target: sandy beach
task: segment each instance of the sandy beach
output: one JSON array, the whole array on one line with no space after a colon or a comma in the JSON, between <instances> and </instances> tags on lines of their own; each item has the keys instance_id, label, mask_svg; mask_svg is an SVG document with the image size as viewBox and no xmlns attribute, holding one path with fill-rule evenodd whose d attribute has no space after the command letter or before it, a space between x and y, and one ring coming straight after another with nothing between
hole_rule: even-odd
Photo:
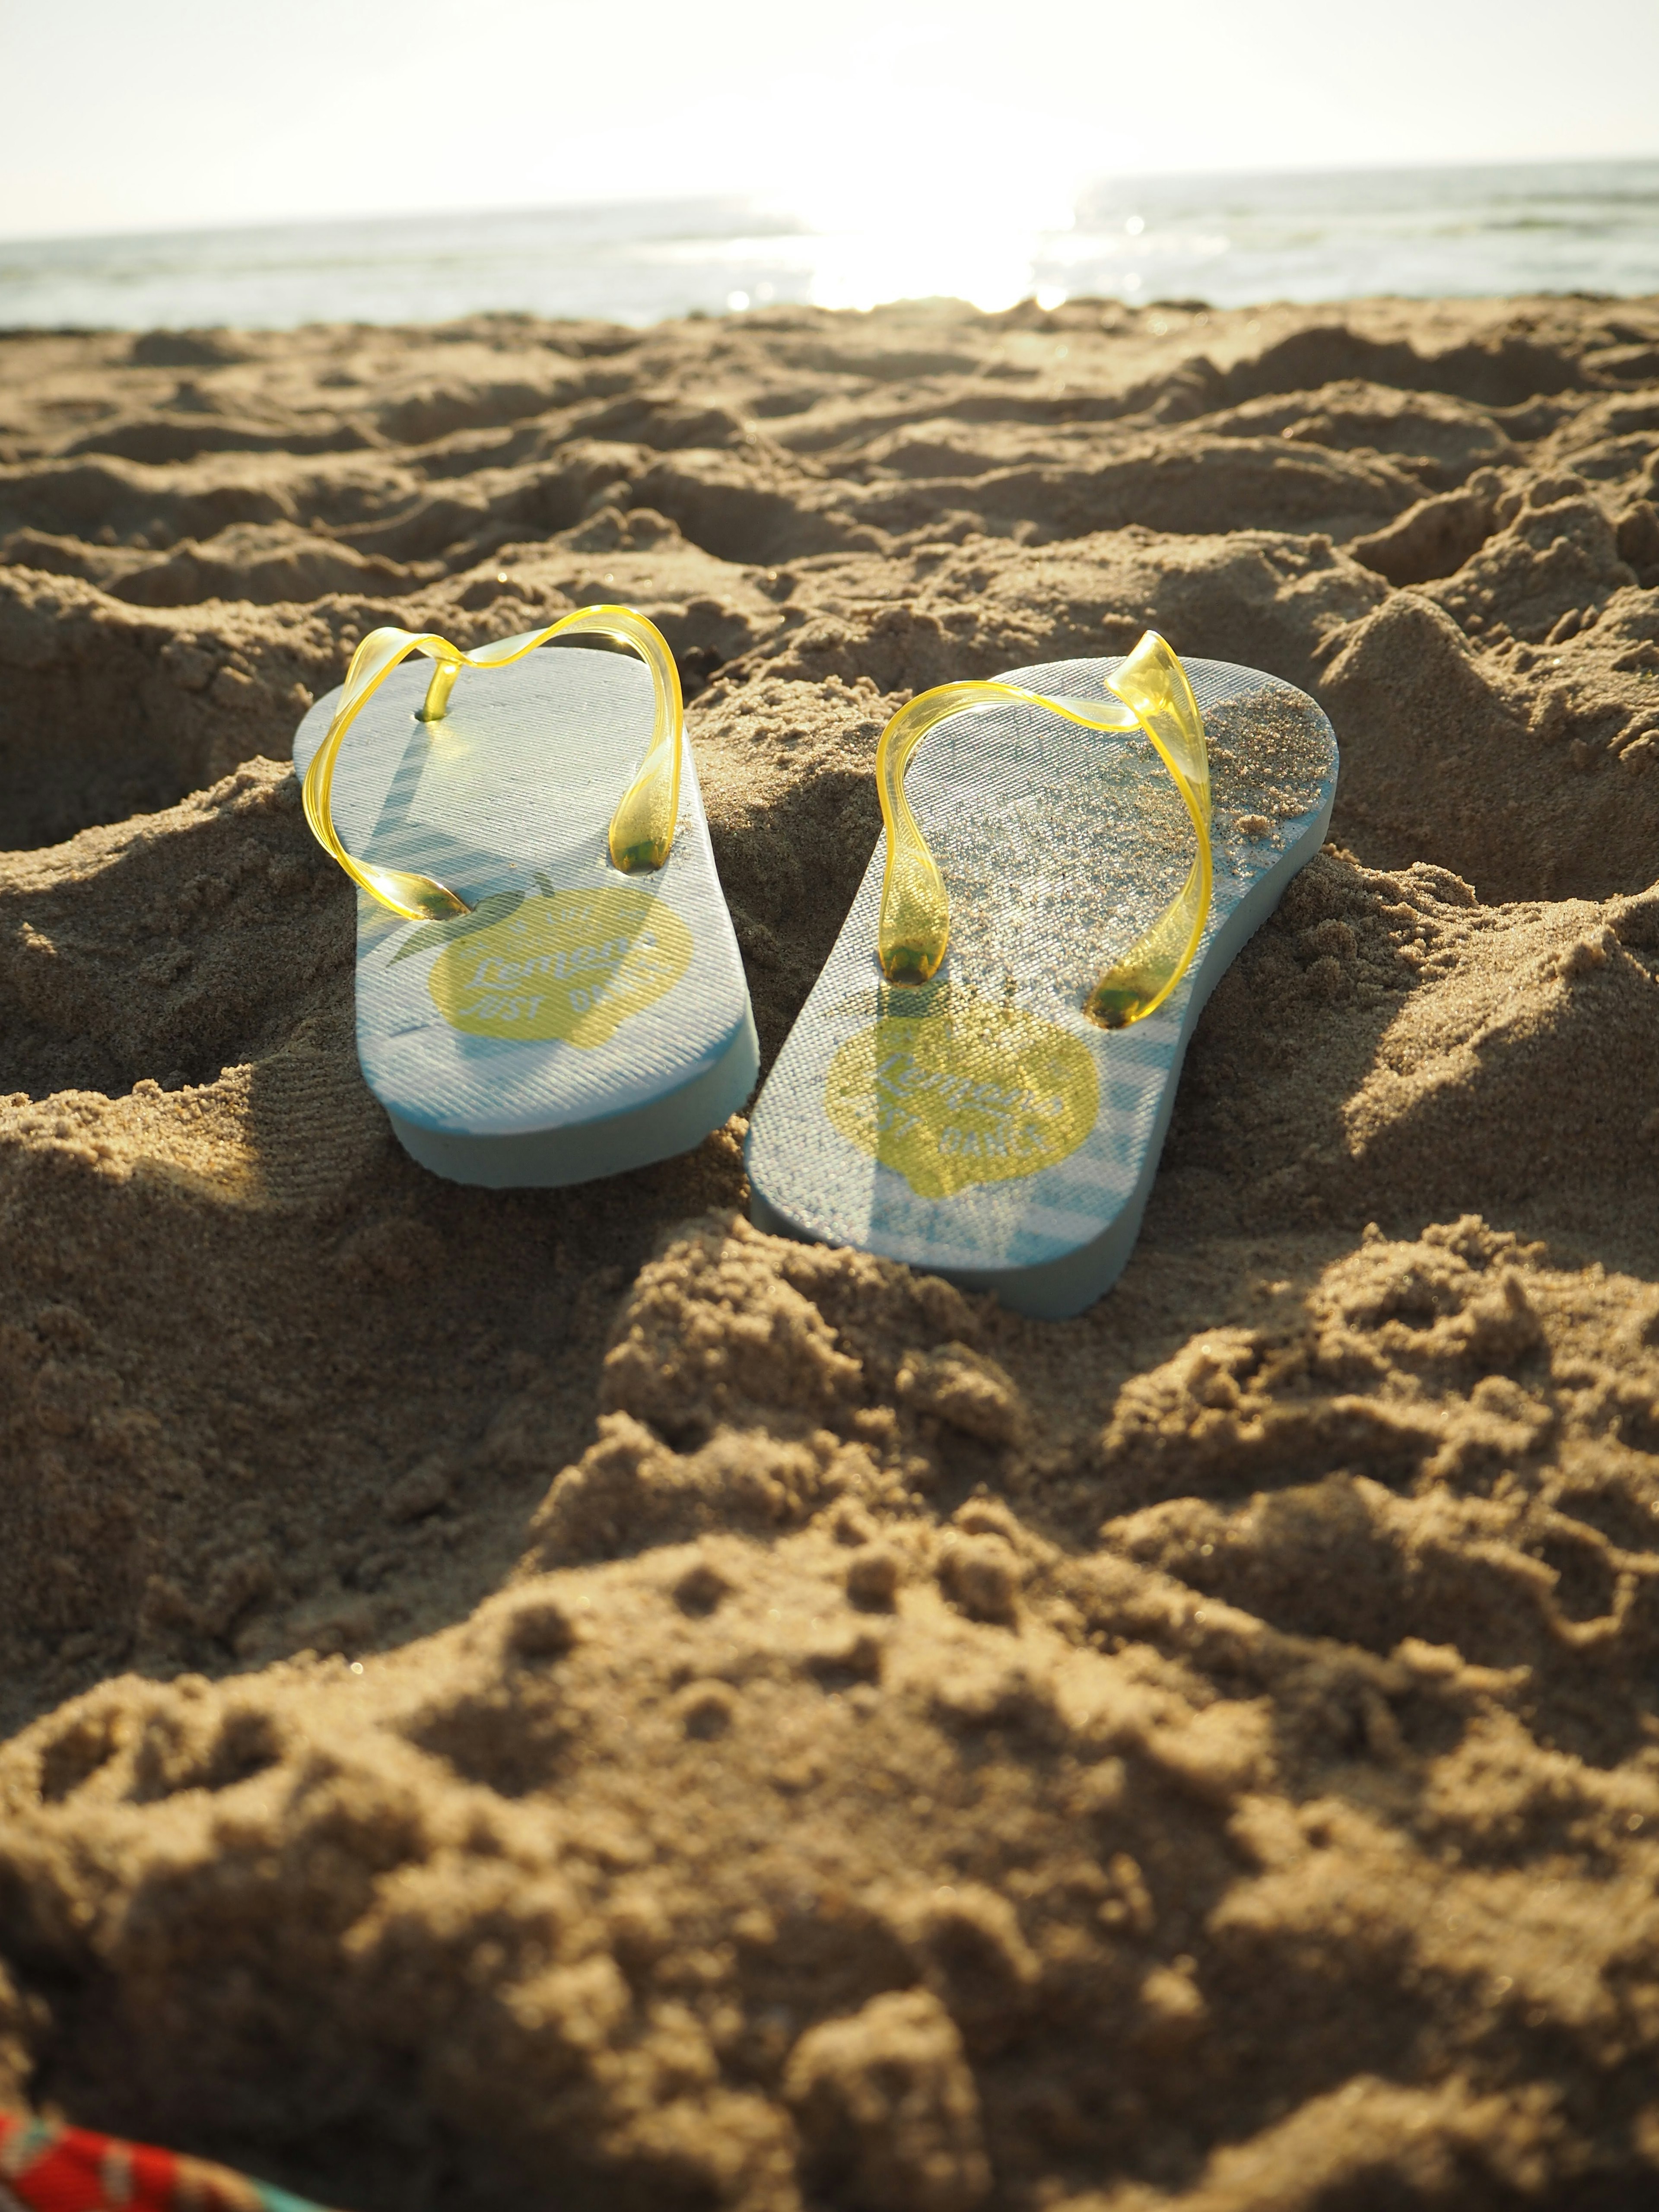
<instances>
[{"instance_id":1,"label":"sandy beach","mask_svg":"<svg viewBox=\"0 0 1659 2212\"><path fill-rule=\"evenodd\" d=\"M498 316L434 328L0 337L0 2098L200 2153L360 2212L1280 2212L1638 2207L1659 2195L1659 302L1576 297L1340 307L780 310L635 329ZM881 1260L768 1238L747 1224L740 1117L683 1159L570 1192L482 1193L436 1181L398 1151L353 1054L353 896L307 832L288 757L298 720L382 622L480 644L596 599L636 605L676 650L714 845L769 1063L831 945L879 828L870 767L882 724L916 690L1042 659L1126 651L1150 624L1182 653L1260 665L1320 699L1344 755L1332 839L1221 985L1198 1028L1144 1234L1120 1285L1078 1321L1038 1324Z\"/></svg>"}]
</instances>

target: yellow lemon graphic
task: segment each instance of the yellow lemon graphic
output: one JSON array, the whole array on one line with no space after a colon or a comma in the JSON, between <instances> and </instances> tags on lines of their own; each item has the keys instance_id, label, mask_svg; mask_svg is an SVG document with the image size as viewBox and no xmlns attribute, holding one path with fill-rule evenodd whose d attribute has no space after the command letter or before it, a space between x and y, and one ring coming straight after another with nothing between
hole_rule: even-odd
<instances>
[{"instance_id":1,"label":"yellow lemon graphic","mask_svg":"<svg viewBox=\"0 0 1659 2212\"><path fill-rule=\"evenodd\" d=\"M1099 1107L1095 1060L1085 1043L1053 1023L953 990L919 1018L884 1017L838 1048L826 1079L826 1106L831 1123L850 1142L902 1175L919 1197L943 1199L970 1186L1024 1177L1050 1168L1078 1148L1094 1125Z\"/></svg>"},{"instance_id":2,"label":"yellow lemon graphic","mask_svg":"<svg viewBox=\"0 0 1659 2212\"><path fill-rule=\"evenodd\" d=\"M428 977L432 998L452 1026L471 1034L512 1040L562 1040L584 1048L605 1043L622 1023L661 998L686 971L694 945L690 932L681 916L651 893L632 886L603 885L549 894L505 896L503 916L483 927L454 923Z\"/></svg>"}]
</instances>

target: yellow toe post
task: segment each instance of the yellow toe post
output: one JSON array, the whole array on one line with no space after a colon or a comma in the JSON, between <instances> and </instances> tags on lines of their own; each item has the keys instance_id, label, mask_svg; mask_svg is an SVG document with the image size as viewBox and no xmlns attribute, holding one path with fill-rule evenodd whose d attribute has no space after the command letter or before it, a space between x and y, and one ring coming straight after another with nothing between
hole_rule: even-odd
<instances>
[{"instance_id":1,"label":"yellow toe post","mask_svg":"<svg viewBox=\"0 0 1659 2212\"><path fill-rule=\"evenodd\" d=\"M947 887L909 809L904 787L904 769L924 738L940 723L961 713L986 710L1012 702L1038 706L1081 726L1106 730L1141 728L1170 771L1194 825L1199 849L1183 889L1140 939L1096 982L1083 1006L1091 1019L1109 1029L1146 1018L1170 994L1195 954L1207 915L1212 889L1211 814L1207 753L1202 719L1182 663L1160 635L1148 630L1107 686L1123 704L1095 711L1008 684L961 681L919 695L889 721L878 744L875 773L888 845L878 933L878 962L890 983L925 983L938 972L948 948L951 908Z\"/></svg>"},{"instance_id":2,"label":"yellow toe post","mask_svg":"<svg viewBox=\"0 0 1659 2212\"><path fill-rule=\"evenodd\" d=\"M353 653L338 707L307 774L302 792L307 818L316 837L356 884L393 913L409 920L439 920L472 910L466 901L449 887L422 874L380 867L349 854L334 826L331 808L332 780L341 746L357 714L394 668L412 653L422 653L436 664L418 720L433 722L444 719L455 681L463 668L485 672L511 665L554 637L590 635L606 638L642 658L653 676L653 729L641 765L611 817L608 842L611 865L629 874L662 867L672 850L678 818L684 707L677 666L665 638L647 618L626 606L606 605L580 609L549 625L466 653L435 633L413 633L389 625L368 633Z\"/></svg>"},{"instance_id":3,"label":"yellow toe post","mask_svg":"<svg viewBox=\"0 0 1659 2212\"><path fill-rule=\"evenodd\" d=\"M451 695L463 664L459 659L453 661L440 659L434 662L433 672L422 708L417 711L416 719L423 722L433 722L443 719L447 714Z\"/></svg>"}]
</instances>

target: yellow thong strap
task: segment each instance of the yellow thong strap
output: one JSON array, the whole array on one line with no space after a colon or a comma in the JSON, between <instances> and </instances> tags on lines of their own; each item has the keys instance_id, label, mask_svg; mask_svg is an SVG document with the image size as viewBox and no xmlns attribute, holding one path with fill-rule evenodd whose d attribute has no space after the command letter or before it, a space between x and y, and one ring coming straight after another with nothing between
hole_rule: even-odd
<instances>
[{"instance_id":1,"label":"yellow thong strap","mask_svg":"<svg viewBox=\"0 0 1659 2212\"><path fill-rule=\"evenodd\" d=\"M875 772L888 844L878 935L878 960L890 983L923 983L938 973L950 941L951 905L948 890L909 808L903 781L906 765L924 737L957 714L1018 702L1037 706L1082 726L1106 730L1142 729L1174 780L1196 832L1197 853L1184 885L1161 915L1126 953L1099 977L1085 1002L1084 1012L1105 1028L1119 1028L1151 1014L1173 991L1197 951L1207 915L1212 891L1211 803L1207 750L1202 717L1181 661L1161 636L1149 629L1106 686L1123 705L1092 712L1076 700L1055 699L1007 684L973 681L949 684L920 694L889 721L879 743Z\"/></svg>"},{"instance_id":2,"label":"yellow thong strap","mask_svg":"<svg viewBox=\"0 0 1659 2212\"><path fill-rule=\"evenodd\" d=\"M456 678L464 668L484 672L508 665L556 635L601 635L639 654L652 672L654 696L654 726L641 766L611 817L608 838L611 864L628 873L659 868L670 856L678 817L684 708L677 667L665 638L647 619L624 605L597 605L579 610L544 628L505 638L469 653L434 633L413 633L391 626L366 634L351 658L340 702L305 777L302 800L313 835L355 883L396 915L412 920L441 919L472 910L460 895L428 876L376 866L348 854L333 824L331 801L334 771L343 742L359 711L398 665L416 652L436 663L419 720L442 720Z\"/></svg>"}]
</instances>

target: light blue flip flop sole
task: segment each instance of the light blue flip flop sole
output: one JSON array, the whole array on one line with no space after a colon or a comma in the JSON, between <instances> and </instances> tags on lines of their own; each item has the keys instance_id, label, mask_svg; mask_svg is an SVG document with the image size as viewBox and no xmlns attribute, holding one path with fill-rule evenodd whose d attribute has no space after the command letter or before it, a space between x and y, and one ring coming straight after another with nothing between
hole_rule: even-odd
<instances>
[{"instance_id":1,"label":"light blue flip flop sole","mask_svg":"<svg viewBox=\"0 0 1659 2212\"><path fill-rule=\"evenodd\" d=\"M475 911L445 921L404 921L358 891L357 1050L364 1077L406 1151L422 1165L453 1181L495 1187L570 1185L685 1152L745 1102L758 1071L758 1046L744 970L715 868L690 746L683 745L678 829L667 862L652 873L623 874L609 860L607 829L653 729L653 679L643 663L599 648L547 647L498 672L463 672L441 722L417 720L432 670L420 659L396 667L362 707L335 769L332 813L348 849L380 865L428 874L459 892ZM313 706L296 735L293 760L302 779L341 698L337 690Z\"/></svg>"},{"instance_id":2,"label":"light blue flip flop sole","mask_svg":"<svg viewBox=\"0 0 1659 2212\"><path fill-rule=\"evenodd\" d=\"M1312 699L1278 678L1228 663L1186 663L1207 734L1212 795L1213 890L1198 952L1172 994L1146 1019L1103 1030L1080 1011L1095 981L1178 890L1192 861L1194 830L1171 780L1139 732L1097 732L1016 703L945 722L911 759L905 786L917 822L951 888L952 933L943 967L929 983L901 988L885 981L875 956L887 840L879 840L836 944L761 1092L747 1144L752 1219L763 1230L888 1255L1044 1319L1077 1315L1109 1287L1129 1258L1150 1194L1188 1042L1208 994L1325 838L1335 792L1339 754L1328 720ZM1062 661L1012 672L997 681L1098 707L1121 658Z\"/></svg>"}]
</instances>

